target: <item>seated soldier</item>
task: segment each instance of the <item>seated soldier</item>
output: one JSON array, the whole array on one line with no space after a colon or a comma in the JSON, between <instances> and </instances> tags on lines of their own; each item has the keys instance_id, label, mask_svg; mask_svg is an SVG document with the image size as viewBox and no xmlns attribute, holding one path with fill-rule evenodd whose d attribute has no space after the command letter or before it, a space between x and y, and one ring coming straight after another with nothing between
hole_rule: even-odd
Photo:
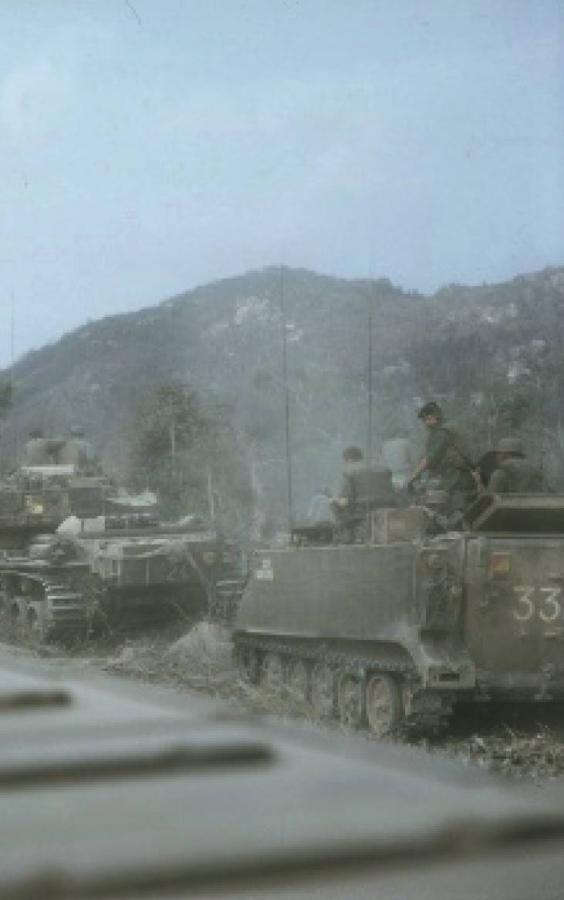
<instances>
[{"instance_id":1,"label":"seated soldier","mask_svg":"<svg viewBox=\"0 0 564 900\"><path fill-rule=\"evenodd\" d=\"M369 511L381 507L392 507L398 504L393 488L391 470L381 466L368 465L365 461L361 449L352 445L343 452L344 465L342 482L338 497L332 501L332 507L336 517L340 535L343 540L351 541L361 537L359 527L365 525Z\"/></svg>"},{"instance_id":2,"label":"seated soldier","mask_svg":"<svg viewBox=\"0 0 564 900\"><path fill-rule=\"evenodd\" d=\"M488 491L492 493L534 493L544 491L542 472L526 459L520 439L516 437L507 437L500 439L494 451L495 455L495 467L489 478L487 486Z\"/></svg>"}]
</instances>

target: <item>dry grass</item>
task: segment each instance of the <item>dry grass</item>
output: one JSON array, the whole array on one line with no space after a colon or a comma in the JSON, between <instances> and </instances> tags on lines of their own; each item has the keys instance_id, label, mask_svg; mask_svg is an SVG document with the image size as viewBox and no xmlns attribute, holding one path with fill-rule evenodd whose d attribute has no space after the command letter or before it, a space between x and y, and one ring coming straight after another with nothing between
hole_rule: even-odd
<instances>
[{"instance_id":1,"label":"dry grass","mask_svg":"<svg viewBox=\"0 0 564 900\"><path fill-rule=\"evenodd\" d=\"M545 726L531 733L525 731L515 732L509 728L502 728L498 734L482 736L475 734L465 740L449 741L449 752L457 757L505 775L516 777L526 777L538 782L562 776L564 772L564 744L561 737Z\"/></svg>"},{"instance_id":2,"label":"dry grass","mask_svg":"<svg viewBox=\"0 0 564 900\"><path fill-rule=\"evenodd\" d=\"M201 621L185 634L161 631L116 645L92 644L83 649L90 663L111 673L128 675L145 681L183 688L236 704L249 712L286 718L311 720L311 711L305 703L288 692L267 691L248 684L240 678L232 658L230 637L226 628ZM525 777L539 782L564 775L564 723L554 722L549 725L539 725L536 718L516 724L511 720L513 727L502 724L504 720L497 717L494 728L477 707L471 722L454 723L452 731L431 742L417 742L431 750L443 752L469 763L514 777Z\"/></svg>"}]
</instances>

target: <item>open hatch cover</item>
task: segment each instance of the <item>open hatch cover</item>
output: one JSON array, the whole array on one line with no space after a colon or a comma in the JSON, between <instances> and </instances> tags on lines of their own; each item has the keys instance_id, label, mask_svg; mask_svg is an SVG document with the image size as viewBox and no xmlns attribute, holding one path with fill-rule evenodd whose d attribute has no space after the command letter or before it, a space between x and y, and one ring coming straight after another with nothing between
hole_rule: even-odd
<instances>
[{"instance_id":1,"label":"open hatch cover","mask_svg":"<svg viewBox=\"0 0 564 900\"><path fill-rule=\"evenodd\" d=\"M465 519L472 531L487 532L557 534L564 534L564 494L495 494L485 493L480 495L465 513Z\"/></svg>"}]
</instances>

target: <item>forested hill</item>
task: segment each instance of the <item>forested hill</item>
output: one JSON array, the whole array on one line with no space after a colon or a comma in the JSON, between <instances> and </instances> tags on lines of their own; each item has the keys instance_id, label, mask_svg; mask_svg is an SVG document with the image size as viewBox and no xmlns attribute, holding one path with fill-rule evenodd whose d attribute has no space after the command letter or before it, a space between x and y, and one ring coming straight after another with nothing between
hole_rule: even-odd
<instances>
[{"instance_id":1,"label":"forested hill","mask_svg":"<svg viewBox=\"0 0 564 900\"><path fill-rule=\"evenodd\" d=\"M192 392L201 412L212 410L214 420L228 424L244 471L247 452L257 481L277 481L284 459L283 310L286 322L292 451L298 495L318 488L338 470L342 446L355 441L365 446L368 417L369 322L372 328L373 447L376 452L382 440L404 433L417 441L418 427L413 414L420 400L439 396L448 410L471 428L479 449L502 432L517 431L540 451L559 478L564 469L562 403L564 396L564 269L549 269L500 284L475 287L452 285L430 297L402 291L385 279L355 282L299 270L273 267L209 284L145 309L92 322L23 357L14 367L14 407L2 430L4 467L13 463L13 450L31 427L40 427L53 436L75 422L85 426L108 466L127 478L132 448L144 421L141 411L154 391L165 385L180 385Z\"/></svg>"}]
</instances>

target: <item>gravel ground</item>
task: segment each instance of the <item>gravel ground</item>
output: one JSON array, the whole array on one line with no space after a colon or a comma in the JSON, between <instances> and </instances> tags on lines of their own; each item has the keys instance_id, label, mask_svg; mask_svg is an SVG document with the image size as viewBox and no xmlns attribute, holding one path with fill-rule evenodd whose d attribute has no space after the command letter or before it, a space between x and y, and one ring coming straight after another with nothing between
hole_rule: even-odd
<instances>
[{"instance_id":1,"label":"gravel ground","mask_svg":"<svg viewBox=\"0 0 564 900\"><path fill-rule=\"evenodd\" d=\"M309 718L307 709L288 698L270 695L242 681L233 666L229 636L226 630L208 623L201 623L182 636L172 632L147 636L118 645L92 645L79 651L88 658L89 664L115 674L123 674L151 682L186 688L211 696L234 702L255 713L295 718ZM549 780L564 775L564 713L552 706L498 706L484 709L472 706L458 708L446 733L417 743L433 753L445 754L505 775L544 784ZM364 739L373 740L368 734Z\"/></svg>"},{"instance_id":2,"label":"gravel ground","mask_svg":"<svg viewBox=\"0 0 564 900\"><path fill-rule=\"evenodd\" d=\"M442 746L449 754L493 771L510 776L529 779L539 783L564 775L564 740L562 729L541 721L533 721L526 714L516 729L503 722L493 729L485 729L477 723L475 732L466 736L446 735L441 742Z\"/></svg>"}]
</instances>

